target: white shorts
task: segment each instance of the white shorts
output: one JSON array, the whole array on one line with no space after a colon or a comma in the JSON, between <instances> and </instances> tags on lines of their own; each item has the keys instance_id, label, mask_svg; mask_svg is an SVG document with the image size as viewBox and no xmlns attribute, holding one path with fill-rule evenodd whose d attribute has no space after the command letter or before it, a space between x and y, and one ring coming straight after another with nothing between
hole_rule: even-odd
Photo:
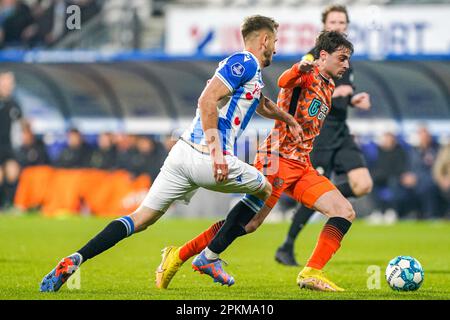
<instances>
[{"instance_id":1,"label":"white shorts","mask_svg":"<svg viewBox=\"0 0 450 320\"><path fill-rule=\"evenodd\" d=\"M229 168L228 180L220 183L216 182L214 178L211 158L209 154L203 154L192 147L180 139L172 148L163 165L160 172L154 181L142 204L144 206L159 211L165 212L175 200L182 200L188 203L199 187L214 191L225 193L244 193L253 194L263 189L267 179L255 168L233 156L229 155L225 156Z\"/></svg>"}]
</instances>

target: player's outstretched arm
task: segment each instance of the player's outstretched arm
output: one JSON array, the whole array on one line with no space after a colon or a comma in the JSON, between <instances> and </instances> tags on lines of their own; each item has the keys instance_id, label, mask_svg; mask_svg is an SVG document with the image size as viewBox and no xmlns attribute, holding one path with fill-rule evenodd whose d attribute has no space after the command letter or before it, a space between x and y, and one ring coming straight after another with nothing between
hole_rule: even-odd
<instances>
[{"instance_id":1,"label":"player's outstretched arm","mask_svg":"<svg viewBox=\"0 0 450 320\"><path fill-rule=\"evenodd\" d=\"M290 69L283 72L283 74L279 77L278 82L278 86L283 88L306 87L310 85L311 81L310 79L311 77L310 73L313 69L315 65L315 61L303 60L293 65Z\"/></svg>"},{"instance_id":2,"label":"player's outstretched arm","mask_svg":"<svg viewBox=\"0 0 450 320\"><path fill-rule=\"evenodd\" d=\"M296 143L301 142L301 134L302 130L301 127L292 115L286 112L281 109L272 101L265 96L261 95L260 103L256 111L257 113L266 118L277 120L284 122L288 125L291 132L292 133Z\"/></svg>"},{"instance_id":3,"label":"player's outstretched arm","mask_svg":"<svg viewBox=\"0 0 450 320\"><path fill-rule=\"evenodd\" d=\"M353 106L363 110L368 110L371 108L371 104L370 95L366 92L363 92L356 94L352 97L351 102L351 103Z\"/></svg>"},{"instance_id":4,"label":"player's outstretched arm","mask_svg":"<svg viewBox=\"0 0 450 320\"><path fill-rule=\"evenodd\" d=\"M218 123L218 112L217 107L220 100L231 93L228 87L219 79L215 76L207 85L203 91L198 101L202 126L212 159L214 176L217 182L220 182L226 180L228 175L228 166L225 160L220 142L221 141L217 127Z\"/></svg>"}]
</instances>

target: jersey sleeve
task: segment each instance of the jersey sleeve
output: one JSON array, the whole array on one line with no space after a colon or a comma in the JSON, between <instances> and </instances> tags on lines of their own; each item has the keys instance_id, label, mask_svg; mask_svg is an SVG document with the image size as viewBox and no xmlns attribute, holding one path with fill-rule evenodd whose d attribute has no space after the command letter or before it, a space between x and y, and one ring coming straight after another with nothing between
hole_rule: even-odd
<instances>
[{"instance_id":1,"label":"jersey sleeve","mask_svg":"<svg viewBox=\"0 0 450 320\"><path fill-rule=\"evenodd\" d=\"M295 63L291 68L287 70L279 77L278 82L278 86L282 88L292 88L297 87L306 88L311 85L313 80L311 73L304 73L299 70L299 63Z\"/></svg>"},{"instance_id":2,"label":"jersey sleeve","mask_svg":"<svg viewBox=\"0 0 450 320\"><path fill-rule=\"evenodd\" d=\"M220 65L215 74L229 89L232 93L254 77L257 71L258 67L257 63L254 59L250 54L238 53L228 58L224 63Z\"/></svg>"}]
</instances>

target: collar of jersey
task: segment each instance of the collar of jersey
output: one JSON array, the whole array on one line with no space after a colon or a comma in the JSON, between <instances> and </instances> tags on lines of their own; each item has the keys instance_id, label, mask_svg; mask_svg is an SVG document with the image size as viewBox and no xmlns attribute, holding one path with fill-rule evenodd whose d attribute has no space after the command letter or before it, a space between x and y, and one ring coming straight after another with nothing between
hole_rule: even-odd
<instances>
[{"instance_id":1,"label":"collar of jersey","mask_svg":"<svg viewBox=\"0 0 450 320\"><path fill-rule=\"evenodd\" d=\"M259 62L256 56L252 53L250 51L244 50L243 53L249 54L253 57L257 64L258 68L258 70L261 69L259 63Z\"/></svg>"},{"instance_id":2,"label":"collar of jersey","mask_svg":"<svg viewBox=\"0 0 450 320\"><path fill-rule=\"evenodd\" d=\"M331 81L334 79L330 77L331 78L327 78L319 71L318 67L315 67L315 70L324 81L328 84L330 84L330 83L334 85L334 81Z\"/></svg>"}]
</instances>

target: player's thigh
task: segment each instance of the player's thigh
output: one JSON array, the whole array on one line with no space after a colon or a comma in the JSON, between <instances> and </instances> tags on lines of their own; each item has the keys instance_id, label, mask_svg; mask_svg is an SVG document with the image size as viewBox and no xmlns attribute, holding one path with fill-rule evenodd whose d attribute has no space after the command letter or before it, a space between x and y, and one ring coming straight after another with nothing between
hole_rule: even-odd
<instances>
[{"instance_id":1,"label":"player's thigh","mask_svg":"<svg viewBox=\"0 0 450 320\"><path fill-rule=\"evenodd\" d=\"M222 182L215 182L212 172L205 172L200 166L195 178L196 184L209 190L225 193L239 193L255 195L260 199L264 200L271 194L271 187L267 180L260 171L259 171L254 167L244 162L233 156L227 156L226 159L229 168L228 179ZM210 165L210 161L206 163Z\"/></svg>"},{"instance_id":2,"label":"player's thigh","mask_svg":"<svg viewBox=\"0 0 450 320\"><path fill-rule=\"evenodd\" d=\"M197 151L190 148L185 148L183 142L179 141L171 150L162 167L160 172L154 181L142 204L142 206L164 213L175 200L183 200L188 203L198 188L198 186L193 183L189 175L189 167L191 164L188 159L192 158L192 153Z\"/></svg>"},{"instance_id":3,"label":"player's thigh","mask_svg":"<svg viewBox=\"0 0 450 320\"><path fill-rule=\"evenodd\" d=\"M298 179L299 172L290 167L288 163L279 159L274 159L275 165L268 162L263 159L258 159L255 163L255 168L259 171L266 173L265 177L272 187L271 194L265 202L265 205L272 209L275 206L282 194L290 185L294 180Z\"/></svg>"},{"instance_id":4,"label":"player's thigh","mask_svg":"<svg viewBox=\"0 0 450 320\"><path fill-rule=\"evenodd\" d=\"M350 202L336 189L324 193L319 197L313 205L314 209L329 217L341 217L346 219L350 221L353 221L356 215L352 206Z\"/></svg>"},{"instance_id":5,"label":"player's thigh","mask_svg":"<svg viewBox=\"0 0 450 320\"><path fill-rule=\"evenodd\" d=\"M328 178L318 173L318 171L309 166L303 173L296 183L286 190L286 194L290 196L307 207L312 208L317 199L323 194L331 190L335 190L336 188L331 182Z\"/></svg>"}]
</instances>

